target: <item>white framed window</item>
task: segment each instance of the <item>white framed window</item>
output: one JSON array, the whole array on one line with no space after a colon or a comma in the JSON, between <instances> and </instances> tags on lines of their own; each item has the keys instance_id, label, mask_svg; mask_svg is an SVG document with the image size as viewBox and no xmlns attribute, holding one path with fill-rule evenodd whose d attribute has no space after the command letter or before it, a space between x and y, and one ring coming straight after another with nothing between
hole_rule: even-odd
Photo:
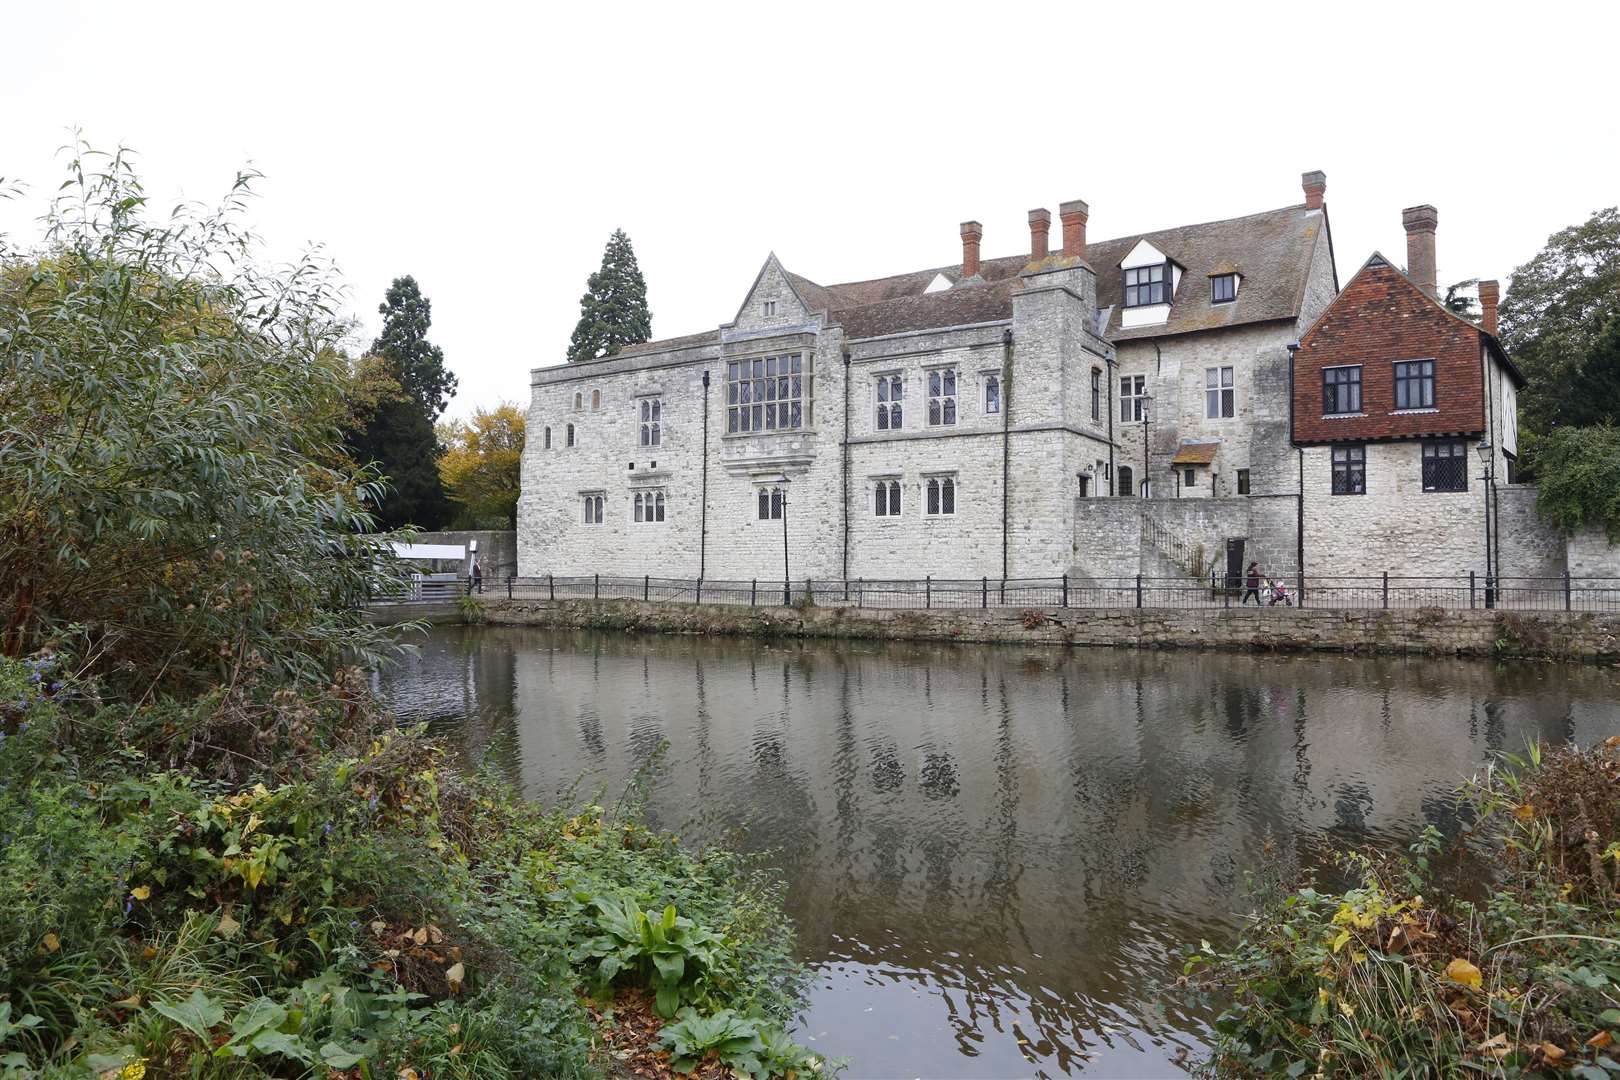
<instances>
[{"instance_id":1,"label":"white framed window","mask_svg":"<svg viewBox=\"0 0 1620 1080\"><path fill-rule=\"evenodd\" d=\"M954 516L956 511L957 482L953 475L927 477L925 484L925 513L929 516Z\"/></svg>"},{"instance_id":2,"label":"white framed window","mask_svg":"<svg viewBox=\"0 0 1620 1080\"><path fill-rule=\"evenodd\" d=\"M636 492L632 499L632 507L633 521L637 523L660 523L665 521L665 493L661 491Z\"/></svg>"},{"instance_id":3,"label":"white framed window","mask_svg":"<svg viewBox=\"0 0 1620 1080\"><path fill-rule=\"evenodd\" d=\"M777 300L765 300L763 303L763 315L766 317L774 317L777 313Z\"/></svg>"},{"instance_id":4,"label":"white framed window","mask_svg":"<svg viewBox=\"0 0 1620 1080\"><path fill-rule=\"evenodd\" d=\"M1231 418L1235 416L1234 368L1229 366L1206 368L1206 419Z\"/></svg>"},{"instance_id":5,"label":"white framed window","mask_svg":"<svg viewBox=\"0 0 1620 1080\"><path fill-rule=\"evenodd\" d=\"M990 373L984 376L984 411L986 415L999 415L1001 411L1001 384L999 374Z\"/></svg>"},{"instance_id":6,"label":"white framed window","mask_svg":"<svg viewBox=\"0 0 1620 1080\"><path fill-rule=\"evenodd\" d=\"M903 399L904 383L901 375L897 373L888 373L877 376L876 385L876 427L880 430L901 430L903 419Z\"/></svg>"},{"instance_id":7,"label":"white framed window","mask_svg":"<svg viewBox=\"0 0 1620 1080\"><path fill-rule=\"evenodd\" d=\"M603 523L604 517L605 497L603 493L596 492L583 494L583 521L585 525L599 525Z\"/></svg>"},{"instance_id":8,"label":"white framed window","mask_svg":"<svg viewBox=\"0 0 1620 1080\"><path fill-rule=\"evenodd\" d=\"M902 485L899 479L877 480L874 486L874 515L878 517L900 517L902 512Z\"/></svg>"},{"instance_id":9,"label":"white framed window","mask_svg":"<svg viewBox=\"0 0 1620 1080\"><path fill-rule=\"evenodd\" d=\"M813 372L801 354L786 355L731 361L727 365L727 434L799 429L811 425Z\"/></svg>"},{"instance_id":10,"label":"white framed window","mask_svg":"<svg viewBox=\"0 0 1620 1080\"><path fill-rule=\"evenodd\" d=\"M1120 383L1120 419L1124 422L1140 422L1144 417L1146 392L1144 375L1121 376Z\"/></svg>"},{"instance_id":11,"label":"white framed window","mask_svg":"<svg viewBox=\"0 0 1620 1080\"><path fill-rule=\"evenodd\" d=\"M655 447L661 445L661 397L640 398L639 405L639 444L644 447Z\"/></svg>"},{"instance_id":12,"label":"white framed window","mask_svg":"<svg viewBox=\"0 0 1620 1080\"><path fill-rule=\"evenodd\" d=\"M757 492L757 514L758 520L778 520L782 518L783 508L783 492L780 487L770 486L761 486Z\"/></svg>"},{"instance_id":13,"label":"white framed window","mask_svg":"<svg viewBox=\"0 0 1620 1080\"><path fill-rule=\"evenodd\" d=\"M1170 298L1167 282L1172 280L1168 262L1124 270L1125 298L1125 308L1168 303Z\"/></svg>"},{"instance_id":14,"label":"white framed window","mask_svg":"<svg viewBox=\"0 0 1620 1080\"><path fill-rule=\"evenodd\" d=\"M944 426L955 425L957 417L957 372L955 368L931 369L927 374L928 396L928 426Z\"/></svg>"}]
</instances>

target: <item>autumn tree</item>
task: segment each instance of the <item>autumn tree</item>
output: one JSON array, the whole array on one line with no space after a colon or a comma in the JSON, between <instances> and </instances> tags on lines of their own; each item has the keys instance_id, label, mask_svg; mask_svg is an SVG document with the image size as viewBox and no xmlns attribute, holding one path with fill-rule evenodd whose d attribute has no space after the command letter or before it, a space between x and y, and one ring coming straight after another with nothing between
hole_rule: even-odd
<instances>
[{"instance_id":1,"label":"autumn tree","mask_svg":"<svg viewBox=\"0 0 1620 1080\"><path fill-rule=\"evenodd\" d=\"M463 528L515 529L525 431L525 415L517 405L504 402L489 410L477 409L467 421L452 421L439 425L439 438L446 448L438 467L442 484L458 508L454 524Z\"/></svg>"},{"instance_id":2,"label":"autumn tree","mask_svg":"<svg viewBox=\"0 0 1620 1080\"><path fill-rule=\"evenodd\" d=\"M651 336L651 318L646 299L646 286L629 239L622 229L614 232L606 245L600 269L589 276L586 291L581 300L581 315L572 336L568 356L570 362L613 355L625 346L648 341Z\"/></svg>"}]
</instances>

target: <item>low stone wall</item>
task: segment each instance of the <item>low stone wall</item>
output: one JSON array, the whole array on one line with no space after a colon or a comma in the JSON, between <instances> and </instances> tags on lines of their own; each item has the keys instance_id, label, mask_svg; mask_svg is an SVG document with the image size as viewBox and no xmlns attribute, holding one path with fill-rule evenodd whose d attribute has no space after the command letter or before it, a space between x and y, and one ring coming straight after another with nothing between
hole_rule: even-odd
<instances>
[{"instance_id":1,"label":"low stone wall","mask_svg":"<svg viewBox=\"0 0 1620 1080\"><path fill-rule=\"evenodd\" d=\"M842 606L743 608L733 606L581 600L514 601L486 599L485 618L492 623L634 632L943 641L987 643L1285 651L1323 651L1594 659L1620 659L1620 614L1453 611L1436 608L1354 611L1274 608L1254 609L1008 609L933 611L856 609Z\"/></svg>"}]
</instances>

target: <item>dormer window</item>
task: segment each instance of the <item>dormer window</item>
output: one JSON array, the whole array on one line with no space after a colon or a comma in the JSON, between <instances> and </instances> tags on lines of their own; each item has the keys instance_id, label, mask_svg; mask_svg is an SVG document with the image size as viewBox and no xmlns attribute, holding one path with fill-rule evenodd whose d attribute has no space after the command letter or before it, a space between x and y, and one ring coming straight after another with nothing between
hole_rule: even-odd
<instances>
[{"instance_id":1,"label":"dormer window","mask_svg":"<svg viewBox=\"0 0 1620 1080\"><path fill-rule=\"evenodd\" d=\"M1124 270L1125 308L1132 308L1169 303L1169 291L1170 270L1168 262Z\"/></svg>"},{"instance_id":2,"label":"dormer window","mask_svg":"<svg viewBox=\"0 0 1620 1080\"><path fill-rule=\"evenodd\" d=\"M767 300L763 302L763 315L766 317L774 317L777 313L777 300Z\"/></svg>"},{"instance_id":3,"label":"dormer window","mask_svg":"<svg viewBox=\"0 0 1620 1080\"><path fill-rule=\"evenodd\" d=\"M1235 301L1237 289L1237 275L1233 273L1212 275L1211 280L1211 302L1217 304Z\"/></svg>"}]
</instances>

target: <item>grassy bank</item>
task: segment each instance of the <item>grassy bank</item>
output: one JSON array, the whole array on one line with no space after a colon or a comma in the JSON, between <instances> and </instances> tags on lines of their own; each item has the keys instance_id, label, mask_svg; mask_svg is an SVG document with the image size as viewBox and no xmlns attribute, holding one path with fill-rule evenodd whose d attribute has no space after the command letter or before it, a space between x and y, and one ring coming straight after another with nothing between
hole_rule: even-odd
<instances>
[{"instance_id":1,"label":"grassy bank","mask_svg":"<svg viewBox=\"0 0 1620 1080\"><path fill-rule=\"evenodd\" d=\"M821 1064L782 1033L798 1003L801 979L775 881L727 851L693 852L637 823L633 811L590 806L545 812L494 780L465 774L420 733L390 730L350 672L319 693L212 691L186 703L111 704L70 672L68 658L48 653L0 666L0 1010L0 1077L583 1077L688 1064L716 1073L721 1063L755 1076L808 1074Z\"/></svg>"},{"instance_id":2,"label":"grassy bank","mask_svg":"<svg viewBox=\"0 0 1620 1080\"><path fill-rule=\"evenodd\" d=\"M1567 1077L1596 1080L1620 1075L1620 941L1620 740L1619 736L1600 746L1510 758L1469 784L1463 794L1471 826L1451 852L1431 828L1401 857L1346 856L1357 886L1342 892L1320 892L1311 886L1270 893L1235 947L1217 951L1206 943L1186 961L1190 983L1226 1004L1216 1024L1217 1044L1207 1070L1211 1075L1262 1077L1442 1076Z\"/></svg>"}]
</instances>

